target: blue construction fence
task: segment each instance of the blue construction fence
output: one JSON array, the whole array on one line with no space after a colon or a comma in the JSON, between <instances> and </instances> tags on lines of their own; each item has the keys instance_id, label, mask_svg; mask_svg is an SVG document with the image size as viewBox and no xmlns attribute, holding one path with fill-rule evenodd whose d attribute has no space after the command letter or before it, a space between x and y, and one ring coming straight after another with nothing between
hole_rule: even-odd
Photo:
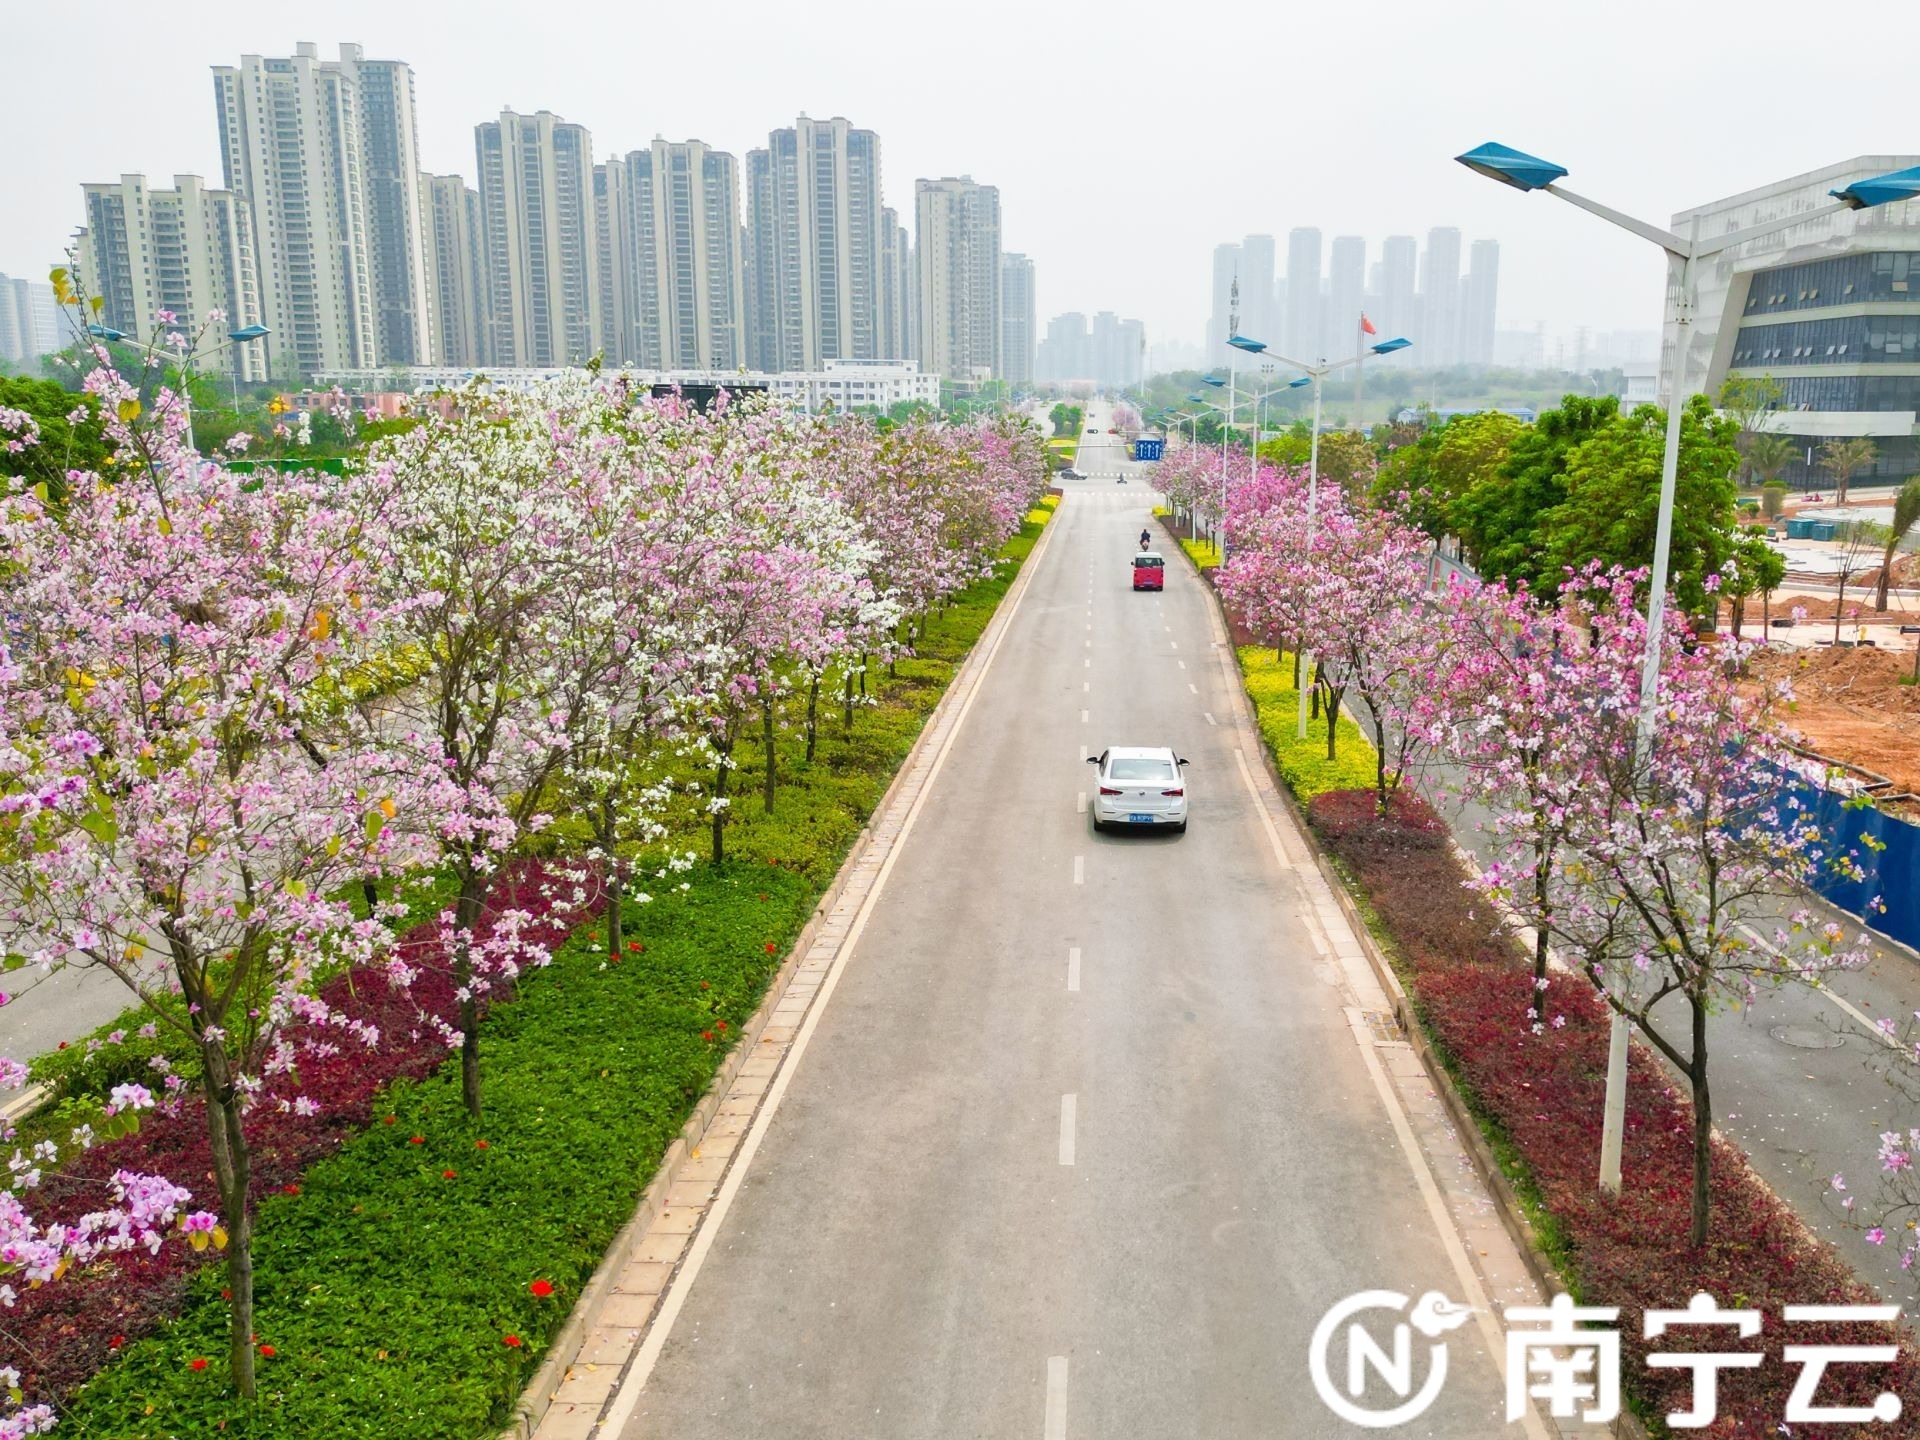
<instances>
[{"instance_id":1,"label":"blue construction fence","mask_svg":"<svg viewBox=\"0 0 1920 1440\"><path fill-rule=\"evenodd\" d=\"M1920 949L1920 827L1870 805L1850 804L1847 797L1813 781L1789 776L1783 778L1782 795L1796 795L1827 837L1829 853L1857 852L1865 877L1857 882L1837 875L1824 875L1812 888L1828 902L1864 920L1873 929L1907 945ZM1885 908L1881 912L1868 911L1876 898Z\"/></svg>"}]
</instances>

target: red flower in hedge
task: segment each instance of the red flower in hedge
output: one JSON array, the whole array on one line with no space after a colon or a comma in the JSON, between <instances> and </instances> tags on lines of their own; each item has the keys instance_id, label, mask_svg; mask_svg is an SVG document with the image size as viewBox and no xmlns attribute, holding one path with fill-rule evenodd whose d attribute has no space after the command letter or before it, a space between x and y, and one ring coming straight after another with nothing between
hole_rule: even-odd
<instances>
[{"instance_id":1,"label":"red flower in hedge","mask_svg":"<svg viewBox=\"0 0 1920 1440\"><path fill-rule=\"evenodd\" d=\"M767 899L767 895L761 892L758 896L758 900L764 903Z\"/></svg>"},{"instance_id":2,"label":"red flower in hedge","mask_svg":"<svg viewBox=\"0 0 1920 1440\"><path fill-rule=\"evenodd\" d=\"M203 1357L196 1357L190 1363L189 1367L192 1371L197 1372L204 1371L208 1365L207 1359Z\"/></svg>"},{"instance_id":3,"label":"red flower in hedge","mask_svg":"<svg viewBox=\"0 0 1920 1440\"><path fill-rule=\"evenodd\" d=\"M489 1148L489 1142L484 1139L478 1139L475 1143L477 1149L485 1150Z\"/></svg>"},{"instance_id":4,"label":"red flower in hedge","mask_svg":"<svg viewBox=\"0 0 1920 1440\"><path fill-rule=\"evenodd\" d=\"M708 981L702 980L700 983L700 988L702 991L706 991L710 989L710 985Z\"/></svg>"},{"instance_id":5,"label":"red flower in hedge","mask_svg":"<svg viewBox=\"0 0 1920 1440\"><path fill-rule=\"evenodd\" d=\"M720 1020L717 1027L721 1033L725 1033L728 1028L728 1021Z\"/></svg>"},{"instance_id":6,"label":"red flower in hedge","mask_svg":"<svg viewBox=\"0 0 1920 1440\"><path fill-rule=\"evenodd\" d=\"M396 1123L396 1117L392 1115L386 1115L383 1122L388 1125L392 1125Z\"/></svg>"},{"instance_id":7,"label":"red flower in hedge","mask_svg":"<svg viewBox=\"0 0 1920 1440\"><path fill-rule=\"evenodd\" d=\"M502 1343L511 1348L520 1348L523 1343L520 1337L516 1334L510 1334L503 1335Z\"/></svg>"},{"instance_id":8,"label":"red flower in hedge","mask_svg":"<svg viewBox=\"0 0 1920 1440\"><path fill-rule=\"evenodd\" d=\"M529 1287L531 1294L537 1298L547 1298L554 1293L554 1287L551 1282L545 1279L536 1279Z\"/></svg>"},{"instance_id":9,"label":"red flower in hedge","mask_svg":"<svg viewBox=\"0 0 1920 1440\"><path fill-rule=\"evenodd\" d=\"M275 1347L269 1344L264 1344L259 1347L259 1353L266 1358L274 1358L277 1353Z\"/></svg>"},{"instance_id":10,"label":"red flower in hedge","mask_svg":"<svg viewBox=\"0 0 1920 1440\"><path fill-rule=\"evenodd\" d=\"M639 953L643 948L639 942L628 941L626 947L629 952Z\"/></svg>"},{"instance_id":11,"label":"red flower in hedge","mask_svg":"<svg viewBox=\"0 0 1920 1440\"><path fill-rule=\"evenodd\" d=\"M410 1138L410 1143L416 1145L421 1145L425 1143L425 1137L416 1135Z\"/></svg>"},{"instance_id":12,"label":"red flower in hedge","mask_svg":"<svg viewBox=\"0 0 1920 1440\"><path fill-rule=\"evenodd\" d=\"M124 1346L125 1342L125 1336L117 1334L109 1338L109 1350L116 1350Z\"/></svg>"},{"instance_id":13,"label":"red flower in hedge","mask_svg":"<svg viewBox=\"0 0 1920 1440\"><path fill-rule=\"evenodd\" d=\"M296 1183L288 1183L283 1188L285 1194L297 1196L301 1193L301 1187Z\"/></svg>"},{"instance_id":14,"label":"red flower in hedge","mask_svg":"<svg viewBox=\"0 0 1920 1440\"><path fill-rule=\"evenodd\" d=\"M457 1172L451 1168L443 1170L443 1178L449 1180L457 1178Z\"/></svg>"},{"instance_id":15,"label":"red flower in hedge","mask_svg":"<svg viewBox=\"0 0 1920 1440\"><path fill-rule=\"evenodd\" d=\"M702 1039L707 1042L711 1043L714 1039L714 1032L710 1030L702 1031Z\"/></svg>"},{"instance_id":16,"label":"red flower in hedge","mask_svg":"<svg viewBox=\"0 0 1920 1440\"><path fill-rule=\"evenodd\" d=\"M772 954L775 950L775 946L773 942L767 942L764 948L767 953Z\"/></svg>"}]
</instances>

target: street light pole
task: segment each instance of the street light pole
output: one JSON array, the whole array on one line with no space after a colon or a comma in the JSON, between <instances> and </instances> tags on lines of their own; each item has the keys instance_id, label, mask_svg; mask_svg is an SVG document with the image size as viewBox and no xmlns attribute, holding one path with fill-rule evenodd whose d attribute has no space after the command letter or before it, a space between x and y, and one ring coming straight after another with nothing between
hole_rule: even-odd
<instances>
[{"instance_id":1,"label":"street light pole","mask_svg":"<svg viewBox=\"0 0 1920 1440\"><path fill-rule=\"evenodd\" d=\"M1368 354L1383 355L1410 348L1411 342L1401 336L1364 348L1360 353L1335 362L1320 361L1313 364L1289 358L1270 351L1266 343L1243 336L1233 336L1228 343L1236 348L1271 357L1306 373L1287 384L1290 389L1312 384L1314 403L1310 450L1307 539L1310 545L1315 531L1317 503L1317 475L1324 379L1329 373L1360 364ZM1306 739L1308 720L1308 684L1302 683L1298 690L1297 738ZM1303 682L1308 674L1309 659L1304 633L1298 638L1296 655Z\"/></svg>"},{"instance_id":2,"label":"street light pole","mask_svg":"<svg viewBox=\"0 0 1920 1440\"><path fill-rule=\"evenodd\" d=\"M1657 700L1683 407L1688 393L1685 368L1697 298L1693 288L1696 262L1763 236L1848 209L1857 210L1920 196L1920 167L1884 174L1830 192L1834 203L1764 221L1701 244L1697 214L1687 239L1565 189L1557 183L1569 173L1564 167L1491 142L1454 158L1477 173L1524 192L1543 190L1661 247L1678 267L1673 309L1675 330L1662 473L1635 737L1636 769L1648 763L1657 729ZM1612 1197L1620 1193L1629 1030L1626 1017L1615 1009L1611 1016L1608 1072L1604 1105L1600 1185Z\"/></svg>"}]
</instances>

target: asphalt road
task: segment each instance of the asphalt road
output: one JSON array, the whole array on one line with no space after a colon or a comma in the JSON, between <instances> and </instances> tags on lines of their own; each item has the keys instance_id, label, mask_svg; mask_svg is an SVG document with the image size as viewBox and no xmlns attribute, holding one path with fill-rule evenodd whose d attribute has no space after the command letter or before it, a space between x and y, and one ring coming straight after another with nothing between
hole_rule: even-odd
<instances>
[{"instance_id":1,"label":"asphalt road","mask_svg":"<svg viewBox=\"0 0 1920 1440\"><path fill-rule=\"evenodd\" d=\"M1277 854L1235 753L1241 744L1199 581L1173 563L1165 596L1130 593L1129 561L1153 500L1141 478L1119 486L1120 444L1104 436L1083 448L1069 492L1000 651L911 832L632 1412L625 1437L1076 1437L1320 1437L1362 1434L1320 1406L1306 1378L1309 1335L1327 1307L1364 1287L1463 1294L1369 1051L1349 1015L1365 999L1309 939L1298 872ZM1191 824L1186 836L1094 836L1080 805L1093 771L1080 758L1110 743L1171 744L1190 759ZM1483 1345L1458 1342L1440 1402L1399 1434L1459 1437L1535 1433L1503 1425L1501 1380ZM1441 1185L1486 1213L1456 1152Z\"/></svg>"}]
</instances>

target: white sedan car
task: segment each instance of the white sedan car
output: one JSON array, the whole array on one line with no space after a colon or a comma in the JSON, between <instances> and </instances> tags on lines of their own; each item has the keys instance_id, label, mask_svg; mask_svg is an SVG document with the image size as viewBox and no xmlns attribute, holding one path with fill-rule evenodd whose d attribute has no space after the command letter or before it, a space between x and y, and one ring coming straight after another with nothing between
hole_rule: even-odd
<instances>
[{"instance_id":1,"label":"white sedan car","mask_svg":"<svg viewBox=\"0 0 1920 1440\"><path fill-rule=\"evenodd\" d=\"M1132 828L1169 828L1180 834L1187 828L1188 806L1184 769L1188 762L1169 748L1114 746L1087 760L1097 767L1098 785L1092 812L1094 830L1101 831L1110 826Z\"/></svg>"}]
</instances>

